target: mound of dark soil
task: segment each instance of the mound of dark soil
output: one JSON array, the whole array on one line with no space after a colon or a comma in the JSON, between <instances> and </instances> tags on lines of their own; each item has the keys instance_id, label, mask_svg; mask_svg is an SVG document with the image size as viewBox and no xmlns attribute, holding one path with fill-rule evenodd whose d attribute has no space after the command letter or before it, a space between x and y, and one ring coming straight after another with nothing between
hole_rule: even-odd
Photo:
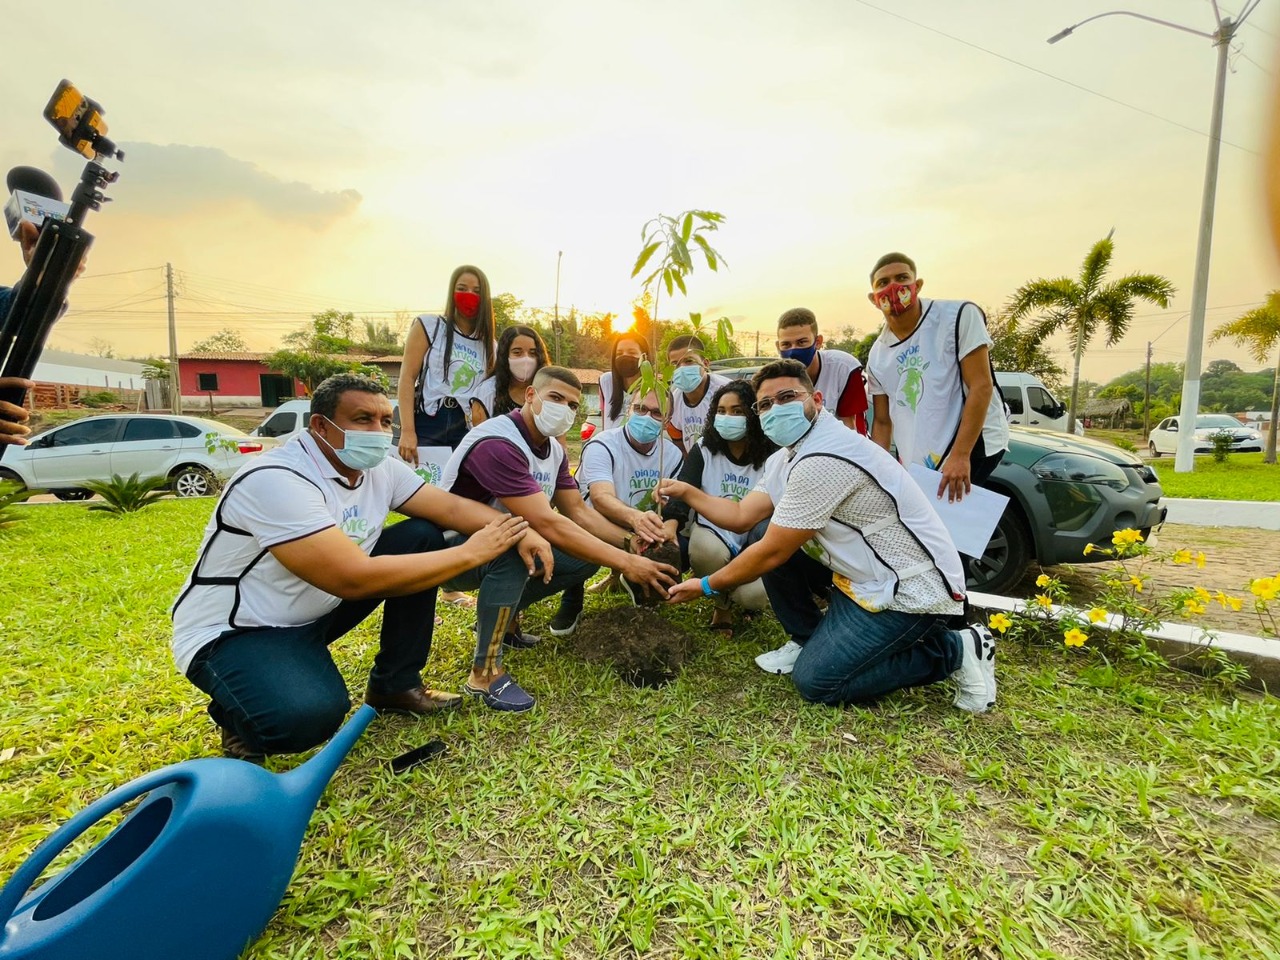
<instances>
[{"instance_id":1,"label":"mound of dark soil","mask_svg":"<svg viewBox=\"0 0 1280 960\"><path fill-rule=\"evenodd\" d=\"M667 564L678 570L681 565L680 549L677 543L668 541L651 548L643 554L646 558L660 564ZM655 606L664 602L664 598L644 585L640 585L628 580L632 587L632 591L638 604L642 606Z\"/></svg>"},{"instance_id":2,"label":"mound of dark soil","mask_svg":"<svg viewBox=\"0 0 1280 960\"><path fill-rule=\"evenodd\" d=\"M611 664L623 680L635 686L660 687L676 677L692 649L692 637L682 628L647 608L620 607L585 616L574 635L574 650L588 662Z\"/></svg>"}]
</instances>

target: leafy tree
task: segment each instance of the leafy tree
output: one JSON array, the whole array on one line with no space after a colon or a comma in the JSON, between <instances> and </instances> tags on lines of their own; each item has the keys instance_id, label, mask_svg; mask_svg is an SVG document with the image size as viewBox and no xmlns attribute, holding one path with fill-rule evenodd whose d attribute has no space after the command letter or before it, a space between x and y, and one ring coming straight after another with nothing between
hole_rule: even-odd
<instances>
[{"instance_id":1,"label":"leafy tree","mask_svg":"<svg viewBox=\"0 0 1280 960\"><path fill-rule=\"evenodd\" d=\"M358 345L363 351L376 356L397 354L403 352L403 344L401 340L399 330L403 325L398 325L388 321L373 321L365 319L364 324L365 340Z\"/></svg>"},{"instance_id":2,"label":"leafy tree","mask_svg":"<svg viewBox=\"0 0 1280 960\"><path fill-rule=\"evenodd\" d=\"M991 358L996 370L1029 373L1035 375L1055 392L1060 390L1065 371L1044 345L1045 336L1037 338L1035 331L1023 325L1011 315L987 310L987 328L992 339Z\"/></svg>"},{"instance_id":3,"label":"leafy tree","mask_svg":"<svg viewBox=\"0 0 1280 960\"><path fill-rule=\"evenodd\" d=\"M879 334L878 330L862 336L853 325L844 325L836 334L824 336L824 348L847 352L858 358L865 365L871 347Z\"/></svg>"},{"instance_id":4,"label":"leafy tree","mask_svg":"<svg viewBox=\"0 0 1280 960\"><path fill-rule=\"evenodd\" d=\"M1280 289L1269 294L1264 305L1248 312L1216 329L1210 337L1210 343L1226 339L1247 347L1255 361L1263 363L1280 343ZM1276 450L1276 437L1280 414L1280 361L1274 372L1270 414L1270 426L1263 463L1273 464L1277 463Z\"/></svg>"},{"instance_id":5,"label":"leafy tree","mask_svg":"<svg viewBox=\"0 0 1280 960\"><path fill-rule=\"evenodd\" d=\"M242 335L236 330L229 328L224 328L192 346L192 353L248 352L249 348Z\"/></svg>"},{"instance_id":6,"label":"leafy tree","mask_svg":"<svg viewBox=\"0 0 1280 960\"><path fill-rule=\"evenodd\" d=\"M359 347L352 339L355 327L355 315L331 309L314 315L309 326L293 332L283 338L283 347L267 356L263 361L264 366L301 381L309 395L326 377L345 372L358 373L386 384L386 378L379 368L361 363L348 355Z\"/></svg>"},{"instance_id":7,"label":"leafy tree","mask_svg":"<svg viewBox=\"0 0 1280 960\"><path fill-rule=\"evenodd\" d=\"M723 214L712 210L687 210L675 217L660 214L642 226L642 248L633 267L631 277L636 277L656 258L656 266L640 282L645 291L652 289L654 295L652 316L655 322L659 319L659 303L662 287L671 297L677 287L687 297L686 278L695 269L690 247L696 247L701 253L709 269L716 272L724 259L708 242L706 234L716 231L724 220Z\"/></svg>"},{"instance_id":8,"label":"leafy tree","mask_svg":"<svg viewBox=\"0 0 1280 960\"><path fill-rule=\"evenodd\" d=\"M99 337L95 337L90 340L90 348L95 356L102 358L111 359L115 358L114 346L111 342Z\"/></svg>"},{"instance_id":9,"label":"leafy tree","mask_svg":"<svg viewBox=\"0 0 1280 960\"><path fill-rule=\"evenodd\" d=\"M152 357L142 361L143 368L142 373L143 379L147 381L158 381L167 382L170 377L170 365L168 361L162 358Z\"/></svg>"},{"instance_id":10,"label":"leafy tree","mask_svg":"<svg viewBox=\"0 0 1280 960\"><path fill-rule=\"evenodd\" d=\"M491 299L493 312L495 333L516 323L522 322L518 318L520 312L523 307L523 301L517 298L514 294L508 292L495 295Z\"/></svg>"},{"instance_id":11,"label":"leafy tree","mask_svg":"<svg viewBox=\"0 0 1280 960\"><path fill-rule=\"evenodd\" d=\"M1053 333L1063 329L1070 334L1073 345L1073 365L1067 431L1073 431L1076 418L1081 360L1087 345L1100 330L1105 332L1108 345L1114 344L1124 336L1132 319L1135 303L1140 300L1166 307L1176 288L1166 278L1152 274L1130 274L1110 283L1106 282L1106 275L1114 254L1113 231L1094 244L1082 264L1078 277L1041 278L1025 284L1014 293L1007 307L1008 316L1017 323L1034 313L1039 315L1032 328L1032 336L1040 343Z\"/></svg>"}]
</instances>

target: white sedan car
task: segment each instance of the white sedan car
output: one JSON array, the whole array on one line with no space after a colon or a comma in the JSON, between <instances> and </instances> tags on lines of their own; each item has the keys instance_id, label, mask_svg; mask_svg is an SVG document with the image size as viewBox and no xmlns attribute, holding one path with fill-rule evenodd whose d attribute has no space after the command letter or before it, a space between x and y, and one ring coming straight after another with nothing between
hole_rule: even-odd
<instances>
[{"instance_id":1,"label":"white sedan car","mask_svg":"<svg viewBox=\"0 0 1280 960\"><path fill-rule=\"evenodd\" d=\"M1260 452L1262 448L1262 436L1255 428L1242 424L1234 417L1224 414L1201 414L1196 417L1194 431L1194 452L1199 453L1213 452L1214 446L1214 435L1225 432L1232 438L1230 452ZM1152 457L1159 457L1164 454L1176 454L1178 441L1180 417L1169 417L1159 423L1150 433L1148 445Z\"/></svg>"},{"instance_id":2,"label":"white sedan car","mask_svg":"<svg viewBox=\"0 0 1280 960\"><path fill-rule=\"evenodd\" d=\"M0 478L20 482L29 488L48 490L61 500L82 500L93 495L82 486L87 481L108 481L114 475L162 476L169 478L178 497L204 496L216 491L218 484L263 450L263 443L237 429L208 419L184 416L111 414L84 418L43 432L24 447L7 447L0 462Z\"/></svg>"}]
</instances>

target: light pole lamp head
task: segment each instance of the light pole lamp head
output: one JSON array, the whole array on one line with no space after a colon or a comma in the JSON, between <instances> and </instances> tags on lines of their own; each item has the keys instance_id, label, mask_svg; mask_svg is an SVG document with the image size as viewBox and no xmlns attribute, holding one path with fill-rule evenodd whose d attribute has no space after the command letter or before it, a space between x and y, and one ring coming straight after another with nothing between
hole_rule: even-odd
<instances>
[{"instance_id":1,"label":"light pole lamp head","mask_svg":"<svg viewBox=\"0 0 1280 960\"><path fill-rule=\"evenodd\" d=\"M1074 31L1074 26L1065 28L1054 35L1047 40L1047 43L1052 45L1070 36Z\"/></svg>"}]
</instances>

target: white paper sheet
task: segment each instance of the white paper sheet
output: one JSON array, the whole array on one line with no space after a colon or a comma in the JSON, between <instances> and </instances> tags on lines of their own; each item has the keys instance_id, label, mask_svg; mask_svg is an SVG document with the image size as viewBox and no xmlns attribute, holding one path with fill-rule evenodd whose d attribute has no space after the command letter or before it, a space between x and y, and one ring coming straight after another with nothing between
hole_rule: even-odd
<instances>
[{"instance_id":1,"label":"white paper sheet","mask_svg":"<svg viewBox=\"0 0 1280 960\"><path fill-rule=\"evenodd\" d=\"M1008 502L1007 497L976 486L960 501L950 502L945 495L939 500L937 492L941 479L940 473L914 463L908 467L908 473L922 490L939 515L948 531L958 552L966 556L979 557L983 555Z\"/></svg>"}]
</instances>

